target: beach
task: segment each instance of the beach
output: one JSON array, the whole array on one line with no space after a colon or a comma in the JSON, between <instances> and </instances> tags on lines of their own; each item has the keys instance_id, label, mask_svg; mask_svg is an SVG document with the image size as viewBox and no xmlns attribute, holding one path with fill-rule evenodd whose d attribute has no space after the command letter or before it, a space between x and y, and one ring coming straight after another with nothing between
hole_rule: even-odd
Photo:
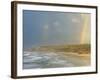
<instances>
[{"instance_id":1,"label":"beach","mask_svg":"<svg viewBox=\"0 0 100 80\"><path fill-rule=\"evenodd\" d=\"M90 66L90 53L88 54L84 53L82 54L71 52L54 52L40 51L24 51L23 60L24 58L23 62L24 60L23 65L23 69L33 69L36 68L34 69L39 68L41 69L42 68L53 68L68 67L79 67L86 66Z\"/></svg>"}]
</instances>

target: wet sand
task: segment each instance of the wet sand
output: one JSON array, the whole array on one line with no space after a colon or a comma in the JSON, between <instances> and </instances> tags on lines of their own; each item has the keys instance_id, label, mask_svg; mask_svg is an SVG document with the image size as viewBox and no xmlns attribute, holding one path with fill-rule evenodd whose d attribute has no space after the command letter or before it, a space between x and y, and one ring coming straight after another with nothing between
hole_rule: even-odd
<instances>
[{"instance_id":1,"label":"wet sand","mask_svg":"<svg viewBox=\"0 0 100 80\"><path fill-rule=\"evenodd\" d=\"M65 52L60 54L62 56L67 60L72 63L76 66L89 66L90 64L90 54L88 53L89 54L85 54L71 53L72 52L66 53Z\"/></svg>"}]
</instances>

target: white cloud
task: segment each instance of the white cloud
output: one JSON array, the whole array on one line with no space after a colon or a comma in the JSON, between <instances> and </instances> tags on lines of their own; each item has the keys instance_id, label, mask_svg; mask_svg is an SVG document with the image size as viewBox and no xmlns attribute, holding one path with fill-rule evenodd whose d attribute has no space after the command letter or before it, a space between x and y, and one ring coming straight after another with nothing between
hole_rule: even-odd
<instances>
[{"instance_id":1,"label":"white cloud","mask_svg":"<svg viewBox=\"0 0 100 80\"><path fill-rule=\"evenodd\" d=\"M44 28L46 30L48 30L49 26L47 25L45 25Z\"/></svg>"},{"instance_id":2,"label":"white cloud","mask_svg":"<svg viewBox=\"0 0 100 80\"><path fill-rule=\"evenodd\" d=\"M55 26L59 26L59 22L57 21L56 21L52 24Z\"/></svg>"},{"instance_id":3,"label":"white cloud","mask_svg":"<svg viewBox=\"0 0 100 80\"><path fill-rule=\"evenodd\" d=\"M77 19L75 18L74 18L72 18L72 22L77 23L81 22Z\"/></svg>"}]
</instances>

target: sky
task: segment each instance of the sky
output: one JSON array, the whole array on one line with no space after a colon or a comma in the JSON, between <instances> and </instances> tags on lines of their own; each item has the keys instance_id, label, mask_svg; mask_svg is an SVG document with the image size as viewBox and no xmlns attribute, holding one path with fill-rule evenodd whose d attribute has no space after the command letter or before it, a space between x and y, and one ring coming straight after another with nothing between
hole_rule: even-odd
<instances>
[{"instance_id":1,"label":"sky","mask_svg":"<svg viewBox=\"0 0 100 80\"><path fill-rule=\"evenodd\" d=\"M91 18L90 20L91 17L89 13L78 13L64 12L48 11L41 11L27 10L23 10L23 47L26 48L30 48L35 46L44 45L54 45L58 44L56 45L65 44L88 44L90 43L90 39L91 31L90 33L91 27L90 22Z\"/></svg>"}]
</instances>

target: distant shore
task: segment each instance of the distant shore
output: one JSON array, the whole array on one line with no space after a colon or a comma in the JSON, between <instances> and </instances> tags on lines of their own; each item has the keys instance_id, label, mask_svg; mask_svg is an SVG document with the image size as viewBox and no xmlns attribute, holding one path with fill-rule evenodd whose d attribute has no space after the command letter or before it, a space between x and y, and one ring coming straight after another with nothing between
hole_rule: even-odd
<instances>
[{"instance_id":1,"label":"distant shore","mask_svg":"<svg viewBox=\"0 0 100 80\"><path fill-rule=\"evenodd\" d=\"M53 45L41 46L27 49L24 51L35 51L48 52L65 52L63 53L68 52L81 54L90 54L91 53L90 50L91 46L90 48L90 44L80 44L76 45Z\"/></svg>"}]
</instances>

